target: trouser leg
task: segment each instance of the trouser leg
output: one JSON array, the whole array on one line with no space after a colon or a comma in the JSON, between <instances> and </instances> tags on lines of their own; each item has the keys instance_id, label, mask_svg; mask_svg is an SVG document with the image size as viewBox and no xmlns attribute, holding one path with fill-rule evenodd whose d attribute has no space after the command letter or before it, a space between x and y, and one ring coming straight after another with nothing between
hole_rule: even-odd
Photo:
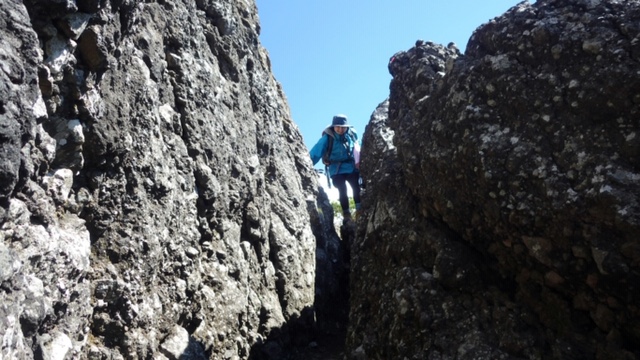
<instances>
[{"instance_id":1,"label":"trouser leg","mask_svg":"<svg viewBox=\"0 0 640 360\"><path fill-rule=\"evenodd\" d=\"M359 174L359 172L355 172L353 173L352 173L347 176L347 180L352 190L354 201L356 206L356 210L359 210L361 201L360 198Z\"/></svg>"},{"instance_id":2,"label":"trouser leg","mask_svg":"<svg viewBox=\"0 0 640 360\"><path fill-rule=\"evenodd\" d=\"M344 215L345 214L349 214L349 201L347 193L347 184L346 186L347 174L337 174L332 177L332 181L334 186L338 189L339 195L339 201Z\"/></svg>"}]
</instances>

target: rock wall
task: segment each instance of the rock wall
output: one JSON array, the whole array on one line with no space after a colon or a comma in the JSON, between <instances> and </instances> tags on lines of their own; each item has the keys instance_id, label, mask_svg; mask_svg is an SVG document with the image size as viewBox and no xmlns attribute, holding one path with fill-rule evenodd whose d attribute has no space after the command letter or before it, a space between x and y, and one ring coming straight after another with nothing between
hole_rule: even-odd
<instances>
[{"instance_id":1,"label":"rock wall","mask_svg":"<svg viewBox=\"0 0 640 360\"><path fill-rule=\"evenodd\" d=\"M186 358L236 359L277 357L287 343L308 343L308 331L313 325L315 273L315 241L310 224L318 184L298 129L291 119L283 92L271 74L268 55L258 42L260 27L254 1L207 0L142 2L125 0L51 1L1 1L0 6L0 179L0 318L1 358L171 359Z\"/></svg>"},{"instance_id":2,"label":"rock wall","mask_svg":"<svg viewBox=\"0 0 640 360\"><path fill-rule=\"evenodd\" d=\"M414 48L394 55L388 67L393 77L388 108L383 104L374 115L364 135L362 168L368 191L362 205L365 213L352 254L351 308L348 344L350 357L356 359L635 359L640 358L639 340L640 262L639 122L640 100L640 1L539 0L534 4L523 2L474 31L463 56L455 48L419 41Z\"/></svg>"}]
</instances>

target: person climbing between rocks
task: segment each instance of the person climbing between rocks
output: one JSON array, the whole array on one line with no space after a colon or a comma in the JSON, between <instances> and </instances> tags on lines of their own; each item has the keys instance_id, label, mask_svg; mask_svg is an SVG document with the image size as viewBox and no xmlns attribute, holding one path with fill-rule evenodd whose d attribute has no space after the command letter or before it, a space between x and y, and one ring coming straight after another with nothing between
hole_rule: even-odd
<instances>
[{"instance_id":1,"label":"person climbing between rocks","mask_svg":"<svg viewBox=\"0 0 640 360\"><path fill-rule=\"evenodd\" d=\"M347 116L340 114L334 116L331 124L324 129L321 137L311 150L310 155L314 165L322 159L328 175L331 179L334 186L338 189L339 195L339 200L343 213L343 223L345 224L351 220L351 213L349 207L349 199L347 193L347 182L352 189L356 210L356 215L360 208L359 163L360 146L358 142L358 137L356 131L348 123Z\"/></svg>"}]
</instances>

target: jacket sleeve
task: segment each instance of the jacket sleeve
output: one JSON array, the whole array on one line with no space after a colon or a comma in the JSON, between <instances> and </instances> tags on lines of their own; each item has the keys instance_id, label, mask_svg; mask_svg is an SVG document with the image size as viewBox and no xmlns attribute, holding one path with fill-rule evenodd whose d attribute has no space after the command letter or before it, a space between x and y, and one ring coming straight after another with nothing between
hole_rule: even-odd
<instances>
[{"instance_id":1,"label":"jacket sleeve","mask_svg":"<svg viewBox=\"0 0 640 360\"><path fill-rule=\"evenodd\" d=\"M327 139L329 135L325 134L323 134L323 135L319 140L313 147L310 152L310 156L313 164L315 165L317 162L321 160L325 151L327 144Z\"/></svg>"}]
</instances>

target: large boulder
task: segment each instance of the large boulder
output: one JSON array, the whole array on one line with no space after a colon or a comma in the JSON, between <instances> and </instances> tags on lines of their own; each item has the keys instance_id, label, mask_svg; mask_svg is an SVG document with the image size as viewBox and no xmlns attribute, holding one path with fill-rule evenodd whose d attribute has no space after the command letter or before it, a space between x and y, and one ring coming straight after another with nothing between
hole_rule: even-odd
<instances>
[{"instance_id":1,"label":"large boulder","mask_svg":"<svg viewBox=\"0 0 640 360\"><path fill-rule=\"evenodd\" d=\"M260 26L254 1L52 1L0 2L0 31L3 41L0 70L0 180L0 264L0 334L3 358L155 358L273 358L289 344L307 344L314 320L315 268L315 241L309 219L318 209L306 206L317 194L316 178L299 130L292 120L281 88L272 75L267 54L258 41Z\"/></svg>"},{"instance_id":2,"label":"large boulder","mask_svg":"<svg viewBox=\"0 0 640 360\"><path fill-rule=\"evenodd\" d=\"M640 58L640 3L636 1L538 1L534 4L523 2L474 31L463 57L456 54L453 47L420 42L414 48L395 54L389 66L392 77L387 124L393 132L399 170L392 192L400 194L398 202L388 206L389 196L369 200L366 223L361 225L361 247L378 249L373 258L359 260L371 266L386 258L387 269L376 272L384 286L376 289L371 283L352 284L350 348L354 357L385 358L454 358L506 356L520 358L638 358L640 336L638 304L640 300L640 194L638 190L640 145L640 78L637 65ZM380 233L396 223L380 228L380 210L386 208L394 209L401 223L415 221L420 224L413 236L380 237ZM395 306L379 310L364 300L354 303L357 295L372 291ZM387 184L385 167L365 169L365 178ZM385 329L384 335L360 331L365 318L371 328ZM363 158L381 151L370 148L363 146ZM402 327L406 338L391 330ZM405 186L410 190L411 198L400 190ZM380 239L381 245L367 239Z\"/></svg>"}]
</instances>

